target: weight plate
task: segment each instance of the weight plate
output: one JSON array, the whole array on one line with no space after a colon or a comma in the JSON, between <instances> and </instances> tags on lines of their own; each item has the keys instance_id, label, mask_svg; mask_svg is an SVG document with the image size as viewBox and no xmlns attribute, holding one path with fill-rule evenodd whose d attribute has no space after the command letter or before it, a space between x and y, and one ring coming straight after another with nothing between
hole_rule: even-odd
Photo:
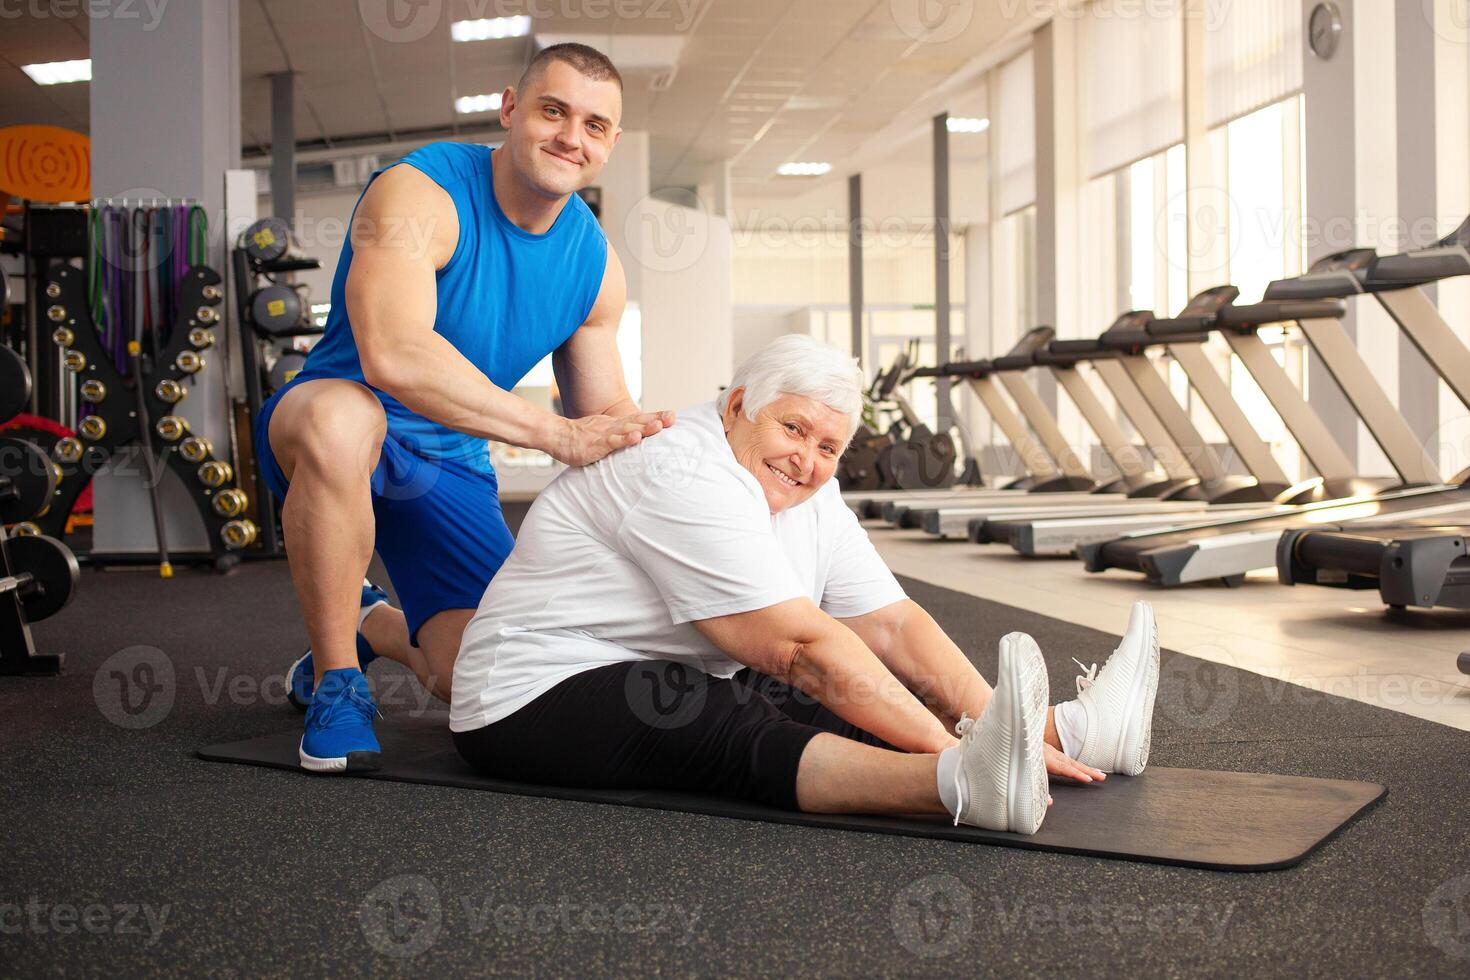
<instances>
[{"instance_id":1,"label":"weight plate","mask_svg":"<svg viewBox=\"0 0 1470 980\"><path fill-rule=\"evenodd\" d=\"M29 403L32 390L32 380L26 363L20 355L8 347L0 346L0 422L7 421L24 411Z\"/></svg>"},{"instance_id":2,"label":"weight plate","mask_svg":"<svg viewBox=\"0 0 1470 980\"><path fill-rule=\"evenodd\" d=\"M279 356L269 373L268 380L268 387L273 391L279 390L292 379L304 368L306 361L306 355L297 351L286 351Z\"/></svg>"},{"instance_id":3,"label":"weight plate","mask_svg":"<svg viewBox=\"0 0 1470 980\"><path fill-rule=\"evenodd\" d=\"M0 481L8 481L9 490L0 495L0 523L8 524L30 519L49 504L56 490L58 482L56 472L46 451L35 444L16 438L0 437Z\"/></svg>"},{"instance_id":4,"label":"weight plate","mask_svg":"<svg viewBox=\"0 0 1470 980\"><path fill-rule=\"evenodd\" d=\"M843 454L838 474L839 484L843 490L870 491L878 489L880 482L880 477L877 467L878 450L866 445L851 447Z\"/></svg>"},{"instance_id":5,"label":"weight plate","mask_svg":"<svg viewBox=\"0 0 1470 980\"><path fill-rule=\"evenodd\" d=\"M243 235L244 246L248 255L257 261L266 262L273 261L285 255L288 250L290 241L289 230L285 221L277 217L269 217L259 220L247 228Z\"/></svg>"},{"instance_id":6,"label":"weight plate","mask_svg":"<svg viewBox=\"0 0 1470 980\"><path fill-rule=\"evenodd\" d=\"M48 618L63 609L74 594L79 583L80 573L76 558L67 546L53 538L42 535L8 538L3 544L13 574L30 573L33 581L22 588L20 597L27 621L34 622Z\"/></svg>"},{"instance_id":7,"label":"weight plate","mask_svg":"<svg viewBox=\"0 0 1470 980\"><path fill-rule=\"evenodd\" d=\"M265 287L254 293L251 299L251 317L258 329L269 335L274 335L297 328L302 319L302 305L300 296L296 290L282 285L274 284Z\"/></svg>"}]
</instances>

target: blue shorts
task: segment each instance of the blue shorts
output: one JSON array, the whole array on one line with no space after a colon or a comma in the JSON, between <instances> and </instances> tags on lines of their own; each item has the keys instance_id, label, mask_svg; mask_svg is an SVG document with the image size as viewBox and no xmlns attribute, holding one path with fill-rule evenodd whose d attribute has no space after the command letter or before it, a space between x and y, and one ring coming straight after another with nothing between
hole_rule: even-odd
<instances>
[{"instance_id":1,"label":"blue shorts","mask_svg":"<svg viewBox=\"0 0 1470 980\"><path fill-rule=\"evenodd\" d=\"M412 452L389 431L384 439L379 461L370 479L376 530L375 548L386 569L406 617L411 645L417 645L418 629L438 612L450 609L476 609L490 581L511 551L515 540L505 522L498 496L498 481L493 471L479 471L460 461L425 458ZM294 382L282 387L265 402L254 424L254 446L266 484L278 500L284 501L289 484L270 448L268 433L271 416L281 397L294 386Z\"/></svg>"}]
</instances>

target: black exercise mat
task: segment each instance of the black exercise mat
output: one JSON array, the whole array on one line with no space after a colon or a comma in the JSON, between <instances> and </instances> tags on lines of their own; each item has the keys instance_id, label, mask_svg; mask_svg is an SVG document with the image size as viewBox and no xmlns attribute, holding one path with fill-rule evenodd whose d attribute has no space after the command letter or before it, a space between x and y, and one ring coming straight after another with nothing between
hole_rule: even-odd
<instances>
[{"instance_id":1,"label":"black exercise mat","mask_svg":"<svg viewBox=\"0 0 1470 980\"><path fill-rule=\"evenodd\" d=\"M1175 768L1151 768L1139 777L1110 776L1100 787L1052 782L1055 803L1038 834L1027 836L954 825L943 818L808 814L782 810L732 799L670 791L610 790L552 787L490 779L472 771L452 746L444 715L387 721L378 726L384 768L363 778L458 787L519 795L666 810L831 829L949 840L1229 871L1270 871L1295 865L1386 792L1382 785L1355 781ZM300 771L296 731L207 747L198 753L206 761L242 763Z\"/></svg>"}]
</instances>

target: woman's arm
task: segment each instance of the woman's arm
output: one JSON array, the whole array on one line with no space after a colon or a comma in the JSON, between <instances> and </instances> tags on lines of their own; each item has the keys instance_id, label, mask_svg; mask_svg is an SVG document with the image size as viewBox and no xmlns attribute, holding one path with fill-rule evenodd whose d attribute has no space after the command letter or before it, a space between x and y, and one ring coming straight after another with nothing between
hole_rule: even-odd
<instances>
[{"instance_id":1,"label":"woman's arm","mask_svg":"<svg viewBox=\"0 0 1470 980\"><path fill-rule=\"evenodd\" d=\"M992 687L928 613L914 601L905 599L865 615L841 620L908 688L916 693L947 728L952 729L963 713L977 719L992 695ZM1086 783L1105 779L1103 772L1080 764L1062 753L1050 711L1048 715L1046 755L1048 770L1053 776L1066 777Z\"/></svg>"},{"instance_id":2,"label":"woman's arm","mask_svg":"<svg viewBox=\"0 0 1470 980\"><path fill-rule=\"evenodd\" d=\"M843 719L905 751L927 753L938 752L957 741L851 629L826 614L808 599L794 599L755 611L697 621L695 627L731 658L809 694Z\"/></svg>"},{"instance_id":3,"label":"woman's arm","mask_svg":"<svg viewBox=\"0 0 1470 980\"><path fill-rule=\"evenodd\" d=\"M963 653L924 609L911 599L905 599L861 616L839 620L853 631L887 668L952 728L964 713L977 718L991 697L992 688Z\"/></svg>"}]
</instances>

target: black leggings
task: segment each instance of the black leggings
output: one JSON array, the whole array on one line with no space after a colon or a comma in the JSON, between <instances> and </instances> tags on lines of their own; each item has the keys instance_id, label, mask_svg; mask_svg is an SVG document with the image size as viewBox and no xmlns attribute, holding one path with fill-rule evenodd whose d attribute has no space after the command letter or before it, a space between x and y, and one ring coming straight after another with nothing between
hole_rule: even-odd
<instances>
[{"instance_id":1,"label":"black leggings","mask_svg":"<svg viewBox=\"0 0 1470 980\"><path fill-rule=\"evenodd\" d=\"M477 770L495 778L548 785L599 788L677 789L747 799L795 811L798 760L810 739L824 731L887 749L892 746L846 722L806 694L748 668L729 678L718 678L681 663L666 661L628 661L584 671L557 685L506 718L476 730L454 733L455 744L462 757Z\"/></svg>"}]
</instances>

